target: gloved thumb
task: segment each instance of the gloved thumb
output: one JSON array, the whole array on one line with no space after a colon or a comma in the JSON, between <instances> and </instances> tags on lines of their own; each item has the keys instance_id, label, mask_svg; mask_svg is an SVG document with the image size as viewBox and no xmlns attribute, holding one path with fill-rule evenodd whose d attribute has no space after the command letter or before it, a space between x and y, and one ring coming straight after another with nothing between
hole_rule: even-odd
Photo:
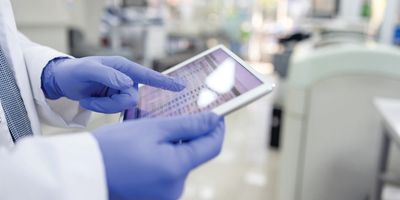
<instances>
[{"instance_id":1,"label":"gloved thumb","mask_svg":"<svg viewBox=\"0 0 400 200\"><path fill-rule=\"evenodd\" d=\"M163 140L167 142L174 142L182 140L185 141L189 141L197 138L209 133L217 127L222 118L219 116L211 112L202 113L189 116L185 116L177 117L173 119L169 119L164 122L162 122L158 125L163 128L164 132L162 136Z\"/></svg>"}]
</instances>

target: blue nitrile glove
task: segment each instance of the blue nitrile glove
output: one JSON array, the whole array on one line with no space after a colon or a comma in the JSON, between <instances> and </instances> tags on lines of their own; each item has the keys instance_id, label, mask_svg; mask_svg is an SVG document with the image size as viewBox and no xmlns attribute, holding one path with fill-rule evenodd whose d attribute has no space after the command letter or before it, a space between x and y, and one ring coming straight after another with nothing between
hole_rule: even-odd
<instances>
[{"instance_id":1,"label":"blue nitrile glove","mask_svg":"<svg viewBox=\"0 0 400 200\"><path fill-rule=\"evenodd\" d=\"M132 62L122 57L114 56L108 57L87 57L79 59L61 58L51 61L44 69L42 75L42 89L48 99L57 99L61 97L66 97L70 99L80 101L81 106L87 109L104 113L113 113L120 112L137 104L137 87L139 83L174 91L179 91L184 89L184 85L179 81L171 77L166 76L147 68Z\"/></svg>"},{"instance_id":2,"label":"blue nitrile glove","mask_svg":"<svg viewBox=\"0 0 400 200\"><path fill-rule=\"evenodd\" d=\"M196 115L165 118L157 118L132 121L104 127L94 131L94 135L98 142L102 154L105 167L108 190L110 199L149 199L161 200L165 199L176 200L182 193L185 180L189 172L193 169L219 154L223 142L224 132L224 125L223 118L211 113L201 113Z\"/></svg>"}]
</instances>

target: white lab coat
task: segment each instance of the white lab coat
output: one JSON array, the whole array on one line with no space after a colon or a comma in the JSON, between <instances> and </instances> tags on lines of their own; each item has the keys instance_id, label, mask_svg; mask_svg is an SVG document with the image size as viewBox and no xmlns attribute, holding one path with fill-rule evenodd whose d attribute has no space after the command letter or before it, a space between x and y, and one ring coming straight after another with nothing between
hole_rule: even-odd
<instances>
[{"instance_id":1,"label":"white lab coat","mask_svg":"<svg viewBox=\"0 0 400 200\"><path fill-rule=\"evenodd\" d=\"M44 66L51 60L57 57L67 56L52 49L33 43L17 31L11 5L9 0L0 0L0 44L13 67L18 85L27 110L33 131L34 137L23 139L14 146L7 125L6 119L0 103L0 200L19 199L62 200L66 199L81 200L95 199L100 200L107 199L107 192L104 168L100 151L97 143L91 134L87 133L48 137L40 137L41 132L40 121L54 125L68 127L82 126L87 123L90 113L80 108L78 103L64 99L53 101L46 100L41 89L41 73Z\"/></svg>"}]
</instances>

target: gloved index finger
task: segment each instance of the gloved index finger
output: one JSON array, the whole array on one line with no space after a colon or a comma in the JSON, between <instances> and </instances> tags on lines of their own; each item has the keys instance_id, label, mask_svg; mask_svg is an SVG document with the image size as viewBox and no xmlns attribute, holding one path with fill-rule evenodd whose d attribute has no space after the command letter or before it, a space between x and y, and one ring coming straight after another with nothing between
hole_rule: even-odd
<instances>
[{"instance_id":1,"label":"gloved index finger","mask_svg":"<svg viewBox=\"0 0 400 200\"><path fill-rule=\"evenodd\" d=\"M110 57L101 57L102 64L113 68L129 76L134 81L143 84L163 89L174 91L182 91L185 87L184 83L180 80L160 73L140 65L129 60L125 58L116 56L112 56Z\"/></svg>"}]
</instances>

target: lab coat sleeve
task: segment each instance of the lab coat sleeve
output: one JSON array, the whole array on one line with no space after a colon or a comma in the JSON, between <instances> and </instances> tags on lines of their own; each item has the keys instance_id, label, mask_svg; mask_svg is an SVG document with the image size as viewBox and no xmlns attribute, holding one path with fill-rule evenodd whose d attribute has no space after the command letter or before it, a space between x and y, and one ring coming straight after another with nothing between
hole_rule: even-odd
<instances>
[{"instance_id":1,"label":"lab coat sleeve","mask_svg":"<svg viewBox=\"0 0 400 200\"><path fill-rule=\"evenodd\" d=\"M34 137L23 139L12 149L0 148L0 199L15 200L26 199L39 200L87 200L91 199L104 200L108 198L107 191L105 173L102 157L97 142L91 134L84 133L82 134L72 134L60 136L44 137Z\"/></svg>"},{"instance_id":2,"label":"lab coat sleeve","mask_svg":"<svg viewBox=\"0 0 400 200\"><path fill-rule=\"evenodd\" d=\"M31 41L22 34L18 33L20 44L22 49L31 84L34 98L37 110L42 120L50 125L62 127L82 127L86 125L90 117L90 112L80 107L78 102L63 98L56 100L50 100L46 98L41 88L41 76L43 68L48 64L48 62L56 58L63 57L71 57L67 55L47 47L35 43Z\"/></svg>"}]
</instances>

